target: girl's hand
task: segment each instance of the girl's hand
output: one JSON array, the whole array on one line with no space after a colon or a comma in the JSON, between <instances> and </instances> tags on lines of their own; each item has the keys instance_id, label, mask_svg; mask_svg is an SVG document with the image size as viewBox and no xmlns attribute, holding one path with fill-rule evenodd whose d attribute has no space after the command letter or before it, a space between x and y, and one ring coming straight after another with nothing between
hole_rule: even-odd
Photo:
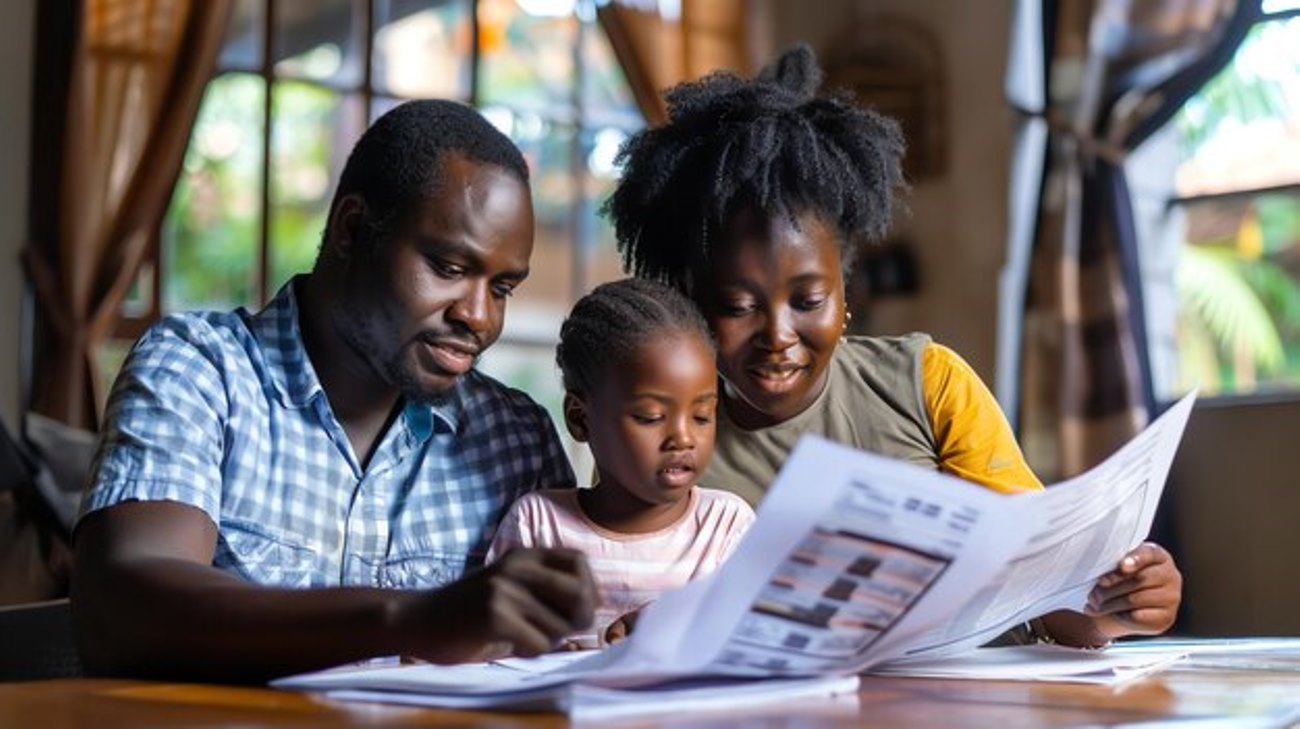
<instances>
[{"instance_id":1,"label":"girl's hand","mask_svg":"<svg viewBox=\"0 0 1300 729\"><path fill-rule=\"evenodd\" d=\"M606 628L603 638L606 644L612 644L627 638L633 630L643 607L636 610L625 614L614 621Z\"/></svg>"}]
</instances>

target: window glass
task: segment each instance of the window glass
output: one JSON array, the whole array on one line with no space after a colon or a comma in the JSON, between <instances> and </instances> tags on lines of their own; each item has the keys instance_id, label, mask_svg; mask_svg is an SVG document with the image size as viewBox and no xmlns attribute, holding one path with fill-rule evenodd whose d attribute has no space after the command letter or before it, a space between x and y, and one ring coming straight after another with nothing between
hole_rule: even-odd
<instances>
[{"instance_id":1,"label":"window glass","mask_svg":"<svg viewBox=\"0 0 1300 729\"><path fill-rule=\"evenodd\" d=\"M617 153L626 139L644 123L623 72L615 57L607 35L594 23L583 32L584 59L583 90L585 125L583 132L582 161L584 212L580 218L590 230L582 238L590 248L584 259L584 281L590 286L624 276L611 222L600 211L617 184L620 170L614 166Z\"/></svg>"},{"instance_id":2,"label":"window glass","mask_svg":"<svg viewBox=\"0 0 1300 729\"><path fill-rule=\"evenodd\" d=\"M465 100L469 99L472 68L472 30L469 0L411 2L407 0L377 0L374 7L376 29L372 71L374 89L380 93L409 98L449 98Z\"/></svg>"},{"instance_id":3,"label":"window glass","mask_svg":"<svg viewBox=\"0 0 1300 729\"><path fill-rule=\"evenodd\" d=\"M111 379L130 343L155 316L181 310L257 308L291 276L310 269L316 257L334 188L350 150L369 122L408 98L449 98L476 103L488 119L518 144L530 168L536 229L530 276L510 300L503 336L482 364L507 383L528 391L548 406L560 429L561 391L552 356L560 325L576 297L598 283L623 276L611 228L599 212L619 176L613 162L620 144L644 122L589 0L234 0L231 23L195 123L186 157L160 235L160 249L143 264L123 307L123 320L101 358L101 373ZM582 481L591 470L584 449L570 443Z\"/></svg>"},{"instance_id":4,"label":"window glass","mask_svg":"<svg viewBox=\"0 0 1300 729\"><path fill-rule=\"evenodd\" d=\"M342 88L355 86L362 81L364 58L363 32L366 4L361 0L278 0L274 4L275 12L273 42L276 75L283 78L313 80Z\"/></svg>"},{"instance_id":5,"label":"window glass","mask_svg":"<svg viewBox=\"0 0 1300 729\"><path fill-rule=\"evenodd\" d=\"M535 113L495 106L483 109L484 115L519 146L529 166L535 224L535 236L529 276L511 298L509 315L506 320L504 336L533 341L553 341L558 332L560 322L574 299L574 221L575 189L571 158L575 131L571 125L552 122Z\"/></svg>"},{"instance_id":6,"label":"window glass","mask_svg":"<svg viewBox=\"0 0 1300 729\"><path fill-rule=\"evenodd\" d=\"M610 126L632 130L639 129L644 123L624 73L615 56L608 37L597 24L592 23L583 28L582 37L584 59L582 76L584 113L590 126Z\"/></svg>"},{"instance_id":7,"label":"window glass","mask_svg":"<svg viewBox=\"0 0 1300 729\"><path fill-rule=\"evenodd\" d=\"M584 277L589 287L604 282L622 278L624 274L612 224L601 210L616 186L620 171L614 167L614 158L629 134L616 126L585 130L584 137L587 141L584 147L583 168L584 213L579 217L588 228L587 234L583 237L590 249L584 257Z\"/></svg>"},{"instance_id":8,"label":"window glass","mask_svg":"<svg viewBox=\"0 0 1300 729\"><path fill-rule=\"evenodd\" d=\"M202 308L226 309L258 301L256 289L261 212L261 184L264 84L261 78L252 74L234 73L221 75L209 83L196 120L191 140L162 230L163 312Z\"/></svg>"},{"instance_id":9,"label":"window glass","mask_svg":"<svg viewBox=\"0 0 1300 729\"><path fill-rule=\"evenodd\" d=\"M480 59L479 71L479 102L483 104L508 104L517 109L552 115L570 113L574 102L574 50L578 37L578 20L572 13L572 3L510 0L478 0Z\"/></svg>"},{"instance_id":10,"label":"window glass","mask_svg":"<svg viewBox=\"0 0 1300 729\"><path fill-rule=\"evenodd\" d=\"M365 127L365 110L360 97L342 95L321 87L303 83L285 82L276 85L273 94L271 152L271 227L269 238L268 294L274 294L292 275L310 270L318 251L335 183L346 160L346 155Z\"/></svg>"},{"instance_id":11,"label":"window glass","mask_svg":"<svg viewBox=\"0 0 1300 729\"><path fill-rule=\"evenodd\" d=\"M263 37L261 31L265 22L264 14L265 6L263 0L236 0L232 9L230 22L216 66L224 71L241 71L256 72L261 68L263 55Z\"/></svg>"},{"instance_id":12,"label":"window glass","mask_svg":"<svg viewBox=\"0 0 1300 729\"><path fill-rule=\"evenodd\" d=\"M1294 390L1300 386L1300 17L1256 24L1227 67L1188 101L1175 119L1177 155L1168 225L1181 240L1174 271L1176 310L1172 340L1177 359L1163 393L1170 397L1199 386L1205 395L1242 395Z\"/></svg>"}]
</instances>

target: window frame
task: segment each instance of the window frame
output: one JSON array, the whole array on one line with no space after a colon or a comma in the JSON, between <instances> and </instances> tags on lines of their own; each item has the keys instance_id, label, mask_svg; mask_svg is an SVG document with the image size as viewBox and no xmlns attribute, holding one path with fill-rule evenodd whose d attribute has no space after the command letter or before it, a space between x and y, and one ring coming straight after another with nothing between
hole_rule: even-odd
<instances>
[{"instance_id":1,"label":"window frame","mask_svg":"<svg viewBox=\"0 0 1300 729\"><path fill-rule=\"evenodd\" d=\"M254 291L257 299L246 304L260 308L276 293L270 289L273 204L272 180L274 167L272 147L276 124L273 103L277 85L289 83L315 87L345 97L358 96L363 107L366 127L376 119L375 101L385 99L401 102L410 98L374 88L376 9L381 0L350 0L354 22L361 22L361 30L356 32L362 59L360 78L354 83L321 80L276 70L275 43L276 19L281 0L244 0L255 13L261 60L257 67L225 62L219 57L208 84L228 73L256 75L263 83L259 192ZM596 0L576 0L572 15L577 26L573 47L573 74L569 97L565 106L526 110L549 122L569 125L575 130L570 145L568 169L574 199L569 211L569 228L571 232L569 301L575 301L592 286L589 274L597 241L593 226L586 224L595 214L584 168L594 145L592 138L596 130L617 125L586 107L586 34L601 31L596 20ZM142 301L126 302L109 341L119 344L136 341L162 315L165 288L163 240L165 221L151 234L135 285L145 292ZM480 0L450 0L465 7L470 25L470 46L468 94L454 99L481 109L484 55L481 45ZM519 347L552 349L555 338L511 331L506 328L498 342ZM494 100L491 106L518 112L526 109Z\"/></svg>"}]
</instances>

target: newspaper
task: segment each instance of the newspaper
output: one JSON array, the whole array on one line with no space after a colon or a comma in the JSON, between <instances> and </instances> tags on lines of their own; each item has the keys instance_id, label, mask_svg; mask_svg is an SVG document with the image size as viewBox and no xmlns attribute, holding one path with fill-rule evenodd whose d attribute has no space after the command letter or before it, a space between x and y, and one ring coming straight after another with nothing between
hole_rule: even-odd
<instances>
[{"instance_id":1,"label":"newspaper","mask_svg":"<svg viewBox=\"0 0 1300 729\"><path fill-rule=\"evenodd\" d=\"M714 575L666 595L646 610L630 640L567 669L579 673L598 670L602 681L696 673L732 675L798 675L860 672L874 665L899 658L934 658L975 648L1021 622L1057 609L1082 610L1096 579L1115 568L1123 555L1146 539L1168 471L1196 396L1188 395L1101 464L1083 474L1036 493L1008 497L946 475L810 437L801 440L761 506L755 523L731 559Z\"/></svg>"},{"instance_id":2,"label":"newspaper","mask_svg":"<svg viewBox=\"0 0 1300 729\"><path fill-rule=\"evenodd\" d=\"M1168 471L1195 398L1185 397L1103 463L1084 474L1039 492L1009 497L934 471L869 454L813 437L802 439L775 481L752 527L728 562L713 575L666 594L646 609L629 639L596 654L546 671L509 677L501 691L570 683L606 686L634 686L695 676L778 677L856 674L881 663L901 659L933 659L973 649L1019 623L1057 609L1082 610L1093 584L1148 534ZM364 681L338 673L311 674L277 684L297 688L456 691L437 667L414 667L425 671L368 672ZM495 689L480 682L464 689L480 695Z\"/></svg>"}]
</instances>

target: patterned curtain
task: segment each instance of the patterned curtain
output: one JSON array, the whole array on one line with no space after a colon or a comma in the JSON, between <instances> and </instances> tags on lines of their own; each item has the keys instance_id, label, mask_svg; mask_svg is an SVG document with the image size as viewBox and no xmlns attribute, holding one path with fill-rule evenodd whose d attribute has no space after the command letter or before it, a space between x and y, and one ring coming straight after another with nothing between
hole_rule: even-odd
<instances>
[{"instance_id":1,"label":"patterned curtain","mask_svg":"<svg viewBox=\"0 0 1300 729\"><path fill-rule=\"evenodd\" d=\"M1017 7L1007 82L1008 99L1023 116L1013 159L1008 263L1002 278L998 394L1016 421L1027 457L1043 479L1053 481L1087 470L1143 427L1154 411L1131 205L1123 165L1126 154L1167 121L1190 95L1224 65L1259 12L1259 0L1022 0Z\"/></svg>"},{"instance_id":2,"label":"patterned curtain","mask_svg":"<svg viewBox=\"0 0 1300 729\"><path fill-rule=\"evenodd\" d=\"M33 217L32 238L22 255L26 273L35 290L41 337L36 344L32 409L78 427L95 429L104 394L97 367L98 349L114 329L120 307L148 246L153 243L175 183L202 94L221 44L232 4L231 0L81 0L78 22L69 27L75 34L61 137L57 186Z\"/></svg>"},{"instance_id":3,"label":"patterned curtain","mask_svg":"<svg viewBox=\"0 0 1300 729\"><path fill-rule=\"evenodd\" d=\"M641 111L650 127L667 121L667 109L661 94L663 90L680 82L697 78L715 70L725 69L744 74L751 70L747 55L746 0L682 0L678 3L657 3L652 0L621 0L598 7L598 18L625 73Z\"/></svg>"}]
</instances>

